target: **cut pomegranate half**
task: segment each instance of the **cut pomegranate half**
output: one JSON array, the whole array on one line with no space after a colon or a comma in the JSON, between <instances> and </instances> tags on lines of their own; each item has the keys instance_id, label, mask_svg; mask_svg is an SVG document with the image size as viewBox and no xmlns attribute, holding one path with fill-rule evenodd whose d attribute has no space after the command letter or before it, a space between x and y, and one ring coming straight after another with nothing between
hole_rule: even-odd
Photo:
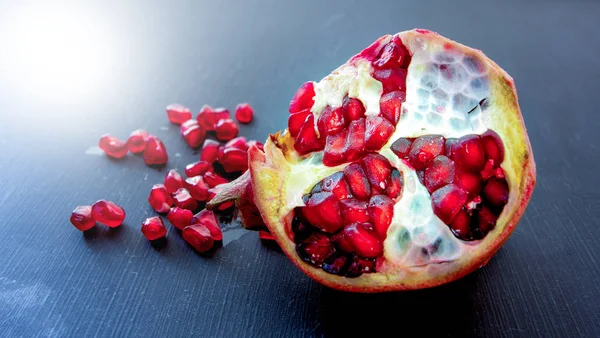
<instances>
[{"instance_id":1,"label":"cut pomegranate half","mask_svg":"<svg viewBox=\"0 0 600 338\"><path fill-rule=\"evenodd\" d=\"M523 213L535 186L535 163L518 104L513 80L497 65L480 52L426 30L413 30L383 37L318 82L307 82L298 89L289 106L288 130L269 136L262 150L251 146L248 152L249 171L233 182L221 185L206 207L213 208L235 201L244 226L250 229L269 231L287 256L308 276L328 286L346 291L373 292L426 288L446 283L461 277L484 265L509 237Z\"/></svg>"}]
</instances>

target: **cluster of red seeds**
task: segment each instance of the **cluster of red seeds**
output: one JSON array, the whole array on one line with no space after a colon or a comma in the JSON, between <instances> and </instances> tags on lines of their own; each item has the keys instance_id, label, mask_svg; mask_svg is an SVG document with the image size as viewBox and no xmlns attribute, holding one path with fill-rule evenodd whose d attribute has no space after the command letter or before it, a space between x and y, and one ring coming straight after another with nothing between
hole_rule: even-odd
<instances>
[{"instance_id":1,"label":"cluster of red seeds","mask_svg":"<svg viewBox=\"0 0 600 338\"><path fill-rule=\"evenodd\" d=\"M446 139L439 135L427 135L416 138L401 138L392 143L392 151L416 170L419 179L431 194L434 213L452 230L456 237L465 240L474 240L483 238L495 225L498 217L509 200L509 187L500 166L504 159L504 149L501 139L494 131L489 130L481 135L467 135L457 139L450 138Z\"/></svg>"},{"instance_id":2,"label":"cluster of red seeds","mask_svg":"<svg viewBox=\"0 0 600 338\"><path fill-rule=\"evenodd\" d=\"M85 231L89 230L95 226L97 221L107 226L112 228L120 226L123 222L126 216L125 210L113 202L105 200L99 200L91 206L88 205L84 206L79 206L74 209L70 218L70 222L78 229L81 231Z\"/></svg>"},{"instance_id":3,"label":"cluster of red seeds","mask_svg":"<svg viewBox=\"0 0 600 338\"><path fill-rule=\"evenodd\" d=\"M126 142L124 142L116 137L109 134L103 135L99 141L99 147L110 157L118 159L125 157L128 152L136 154L142 153L144 161L148 165L165 165L168 161L168 155L165 147L162 141L157 137L148 133L147 131L139 129L132 132Z\"/></svg>"},{"instance_id":4,"label":"cluster of red seeds","mask_svg":"<svg viewBox=\"0 0 600 338\"><path fill-rule=\"evenodd\" d=\"M288 122L289 132L295 140L295 149L301 154L324 150L323 163L328 166L333 166L357 160L368 152L379 150L391 137L400 118L401 108L406 96L406 82L407 68L410 62L410 54L396 35L392 40L382 48L378 55L370 58L373 67L372 76L383 84L383 94L380 100L380 112L378 116L369 115L365 117L365 109L363 103L355 98L345 97L342 106L335 108L328 106L323 110L316 121L311 109L314 103L315 90L313 82L308 82L302 85L295 94L289 106L290 116Z\"/></svg>"},{"instance_id":5,"label":"cluster of red seeds","mask_svg":"<svg viewBox=\"0 0 600 338\"><path fill-rule=\"evenodd\" d=\"M402 196L403 176L397 169L393 168L388 160L380 154L368 154L359 161L348 165L345 169L324 179L313 187L309 194L302 197L306 206L296 208L293 229L297 252L303 260L330 273L354 278L364 273L375 272L375 259L383 253L383 243L392 220L394 203Z\"/></svg>"}]
</instances>

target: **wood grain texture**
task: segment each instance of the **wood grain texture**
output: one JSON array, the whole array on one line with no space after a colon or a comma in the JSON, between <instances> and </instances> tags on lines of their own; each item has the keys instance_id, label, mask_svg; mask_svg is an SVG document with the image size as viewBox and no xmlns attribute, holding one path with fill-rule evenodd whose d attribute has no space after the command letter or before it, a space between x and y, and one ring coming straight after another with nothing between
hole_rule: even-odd
<instances>
[{"instance_id":1,"label":"wood grain texture","mask_svg":"<svg viewBox=\"0 0 600 338\"><path fill-rule=\"evenodd\" d=\"M332 2L315 0L288 2L271 0L227 1L129 2L107 1L54 4L51 12L79 16L108 33L103 43L113 54L91 90L77 95L46 95L16 82L10 71L11 22L16 4L0 3L0 106L0 336L102 337L113 336L307 337L380 332L386 322L400 335L413 328L435 336L526 337L600 337L600 181L598 177L600 116L597 112L597 86L600 75L599 2L506 2L494 5L490 2ZM120 162L84 153L106 131L124 137L136 128L144 128L164 139L170 155L169 167L181 169L199 156L186 147L174 126L168 124L163 108L178 101L198 111L202 104L231 107L248 100L256 110L255 123L241 128L243 136L262 139L285 126L288 100L302 82L319 79L380 36L420 26L482 50L514 77L537 164L539 181L529 206L513 236L485 268L451 285L415 292L371 295L349 294L327 289L309 280L278 251L262 245L254 233L245 234L216 251L211 259L195 255L171 227L166 248L156 250L138 233L142 220L153 213L146 201L149 188L167 172L147 168L139 157L129 156ZM123 205L127 212L126 226L112 231L102 229L83 236L67 222L71 211L78 204L89 203L105 197ZM41 3L19 6L25 13L48 6ZM42 60L50 51L40 50Z\"/></svg>"}]
</instances>

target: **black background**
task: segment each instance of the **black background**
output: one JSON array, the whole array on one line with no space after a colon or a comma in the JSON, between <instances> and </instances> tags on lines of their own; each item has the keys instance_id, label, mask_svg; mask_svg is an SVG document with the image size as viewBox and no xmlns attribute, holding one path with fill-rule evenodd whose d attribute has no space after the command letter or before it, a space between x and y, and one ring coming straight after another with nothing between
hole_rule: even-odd
<instances>
[{"instance_id":1,"label":"black background","mask_svg":"<svg viewBox=\"0 0 600 338\"><path fill-rule=\"evenodd\" d=\"M335 1L224 1L188 1L90 2L22 5L0 3L0 336L315 336L388 330L396 337L413 331L442 336L600 336L599 216L600 212L598 85L600 77L599 2L539 1L468 2ZM427 28L483 51L514 77L537 164L538 184L525 214L513 236L484 269L449 285L415 292L368 295L343 293L323 287L307 278L278 251L261 244L256 234L237 229L226 231L226 244L209 259L196 255L170 227L167 247L156 251L138 231L142 220L153 213L146 200L151 185L162 180L165 171L146 168L141 159L131 155L120 162L85 153L106 131L125 138L133 129L144 128L164 139L170 155L169 167L180 169L197 158L166 119L164 106L179 101L197 112L204 103L232 108L239 102L250 102L257 112L253 124L240 128L245 136L262 140L286 125L288 103L295 90L306 80L318 80L380 36L415 27ZM124 205L128 216L120 231L99 230L83 235L68 223L69 214L76 205L91 203L103 197ZM67 29L79 39L66 46L52 44L58 37L38 38L47 31L17 21L49 16L77 22ZM29 39L35 43L27 49L16 48ZM49 76L35 70L46 69Z\"/></svg>"}]
</instances>

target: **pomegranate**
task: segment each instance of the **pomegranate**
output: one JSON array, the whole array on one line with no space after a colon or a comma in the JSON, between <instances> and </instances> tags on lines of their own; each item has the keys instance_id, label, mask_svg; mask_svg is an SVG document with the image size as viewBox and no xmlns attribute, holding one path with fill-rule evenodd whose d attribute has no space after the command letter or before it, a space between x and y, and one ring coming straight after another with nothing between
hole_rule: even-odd
<instances>
[{"instance_id":1,"label":"pomegranate","mask_svg":"<svg viewBox=\"0 0 600 338\"><path fill-rule=\"evenodd\" d=\"M252 107L247 103L241 103L236 106L235 115L235 116L239 123L247 124L251 122L253 118L254 112Z\"/></svg>"},{"instance_id":2,"label":"pomegranate","mask_svg":"<svg viewBox=\"0 0 600 338\"><path fill-rule=\"evenodd\" d=\"M412 30L382 37L320 81L303 83L290 102L288 129L270 136L261 151L255 144L248 149L248 171L238 179L218 186L219 190L207 204L207 208L217 208L223 203L235 203L244 226L249 229L269 231L290 260L311 278L335 289L360 292L374 292L428 288L455 280L484 265L510 236L527 206L535 184L535 162L519 107L514 83L511 77L482 53L426 30Z\"/></svg>"},{"instance_id":3,"label":"pomegranate","mask_svg":"<svg viewBox=\"0 0 600 338\"><path fill-rule=\"evenodd\" d=\"M218 121L215 127L217 139L224 141L228 141L234 138L238 135L239 131L237 124L233 120L229 119L222 119Z\"/></svg>"},{"instance_id":4,"label":"pomegranate","mask_svg":"<svg viewBox=\"0 0 600 338\"><path fill-rule=\"evenodd\" d=\"M146 164L150 166L153 165L165 165L168 161L168 155L165 147L162 141L156 136L150 135L146 141L146 147L143 153L143 157Z\"/></svg>"},{"instance_id":5,"label":"pomegranate","mask_svg":"<svg viewBox=\"0 0 600 338\"><path fill-rule=\"evenodd\" d=\"M167 214L167 218L170 223L177 228L181 230L187 226L191 225L191 222L194 215L192 211L184 209L177 207L172 207Z\"/></svg>"},{"instance_id":6,"label":"pomegranate","mask_svg":"<svg viewBox=\"0 0 600 338\"><path fill-rule=\"evenodd\" d=\"M199 252L205 252L209 250L213 247L214 243L214 239L211 234L210 230L203 224L196 224L185 227L182 231L182 235L183 239L195 249Z\"/></svg>"},{"instance_id":7,"label":"pomegranate","mask_svg":"<svg viewBox=\"0 0 600 338\"><path fill-rule=\"evenodd\" d=\"M170 169L165 176L164 181L164 186L169 194L173 193L179 189L185 187L185 182L183 178L178 172L178 171L174 169Z\"/></svg>"},{"instance_id":8,"label":"pomegranate","mask_svg":"<svg viewBox=\"0 0 600 338\"><path fill-rule=\"evenodd\" d=\"M129 150L127 144L121 140L114 136L106 134L100 138L99 143L99 147L105 152L107 156L118 159L120 159L126 156Z\"/></svg>"},{"instance_id":9,"label":"pomegranate","mask_svg":"<svg viewBox=\"0 0 600 338\"><path fill-rule=\"evenodd\" d=\"M211 164L213 164L217 159L219 153L220 143L214 140L207 139L206 141L205 139L203 146L201 150L200 159L201 161L205 161Z\"/></svg>"},{"instance_id":10,"label":"pomegranate","mask_svg":"<svg viewBox=\"0 0 600 338\"><path fill-rule=\"evenodd\" d=\"M213 168L211 163L202 160L192 163L188 164L185 168L185 173L187 177L192 177L205 174L207 172L212 172Z\"/></svg>"},{"instance_id":11,"label":"pomegranate","mask_svg":"<svg viewBox=\"0 0 600 338\"><path fill-rule=\"evenodd\" d=\"M161 184L155 184L152 188L149 195L148 200L149 203L154 210L159 213L164 213L168 212L171 207L174 203L174 201L165 185Z\"/></svg>"},{"instance_id":12,"label":"pomegranate","mask_svg":"<svg viewBox=\"0 0 600 338\"><path fill-rule=\"evenodd\" d=\"M181 124L188 120L192 118L192 114L190 109L180 104L172 104L166 107L167 116L170 122L176 124Z\"/></svg>"},{"instance_id":13,"label":"pomegranate","mask_svg":"<svg viewBox=\"0 0 600 338\"><path fill-rule=\"evenodd\" d=\"M227 109L223 108L218 108L214 109L208 105L204 105L201 109L197 117L197 122L207 131L215 131L217 123L221 120L226 119L230 119L230 113Z\"/></svg>"},{"instance_id":14,"label":"pomegranate","mask_svg":"<svg viewBox=\"0 0 600 338\"><path fill-rule=\"evenodd\" d=\"M212 210L204 209L203 210L194 215L190 222L192 225L201 224L207 227L211 233L211 237L216 241L221 241L223 236L221 230L219 226L215 215Z\"/></svg>"},{"instance_id":15,"label":"pomegranate","mask_svg":"<svg viewBox=\"0 0 600 338\"><path fill-rule=\"evenodd\" d=\"M206 133L205 129L195 120L190 117L187 121L183 122L180 127L180 131L185 141L189 146L193 148L197 148L203 144Z\"/></svg>"},{"instance_id":16,"label":"pomegranate","mask_svg":"<svg viewBox=\"0 0 600 338\"><path fill-rule=\"evenodd\" d=\"M127 140L126 144L128 149L131 153L141 153L145 150L146 144L146 140L149 136L148 132L144 130L139 129L134 131L133 131Z\"/></svg>"},{"instance_id":17,"label":"pomegranate","mask_svg":"<svg viewBox=\"0 0 600 338\"><path fill-rule=\"evenodd\" d=\"M92 205L92 215L95 220L109 227L116 227L120 226L123 222L126 216L124 209L119 206L115 203L110 201L104 200L99 200Z\"/></svg>"},{"instance_id":18,"label":"pomegranate","mask_svg":"<svg viewBox=\"0 0 600 338\"><path fill-rule=\"evenodd\" d=\"M142 234L150 241L154 241L161 238L165 237L167 233L167 229L164 225L163 220L159 216L155 216L146 219L142 224L141 229Z\"/></svg>"},{"instance_id":19,"label":"pomegranate","mask_svg":"<svg viewBox=\"0 0 600 338\"><path fill-rule=\"evenodd\" d=\"M74 209L70 218L71 224L81 231L86 231L92 228L96 225L96 221L92 214L92 206L79 206Z\"/></svg>"}]
</instances>

